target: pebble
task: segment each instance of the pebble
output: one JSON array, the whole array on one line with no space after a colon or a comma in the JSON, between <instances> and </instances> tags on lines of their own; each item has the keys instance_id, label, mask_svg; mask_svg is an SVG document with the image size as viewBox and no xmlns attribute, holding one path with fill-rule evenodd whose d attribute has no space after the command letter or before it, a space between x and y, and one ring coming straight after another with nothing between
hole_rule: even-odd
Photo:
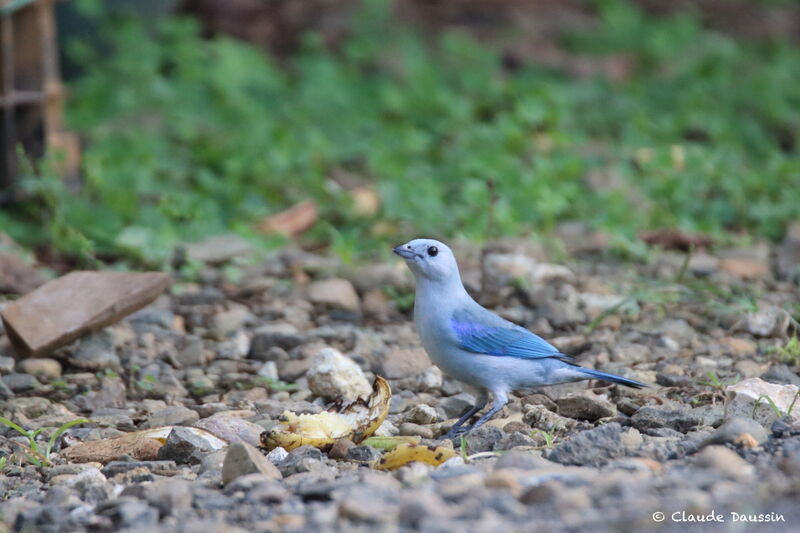
<instances>
[{"instance_id":1,"label":"pebble","mask_svg":"<svg viewBox=\"0 0 800 533\"><path fill-rule=\"evenodd\" d=\"M97 332L91 333L83 337L78 341L68 359L70 364L75 367L93 372L108 369L116 370L121 368L121 364L114 345L114 338L109 330L102 330Z\"/></svg>"},{"instance_id":2,"label":"pebble","mask_svg":"<svg viewBox=\"0 0 800 533\"><path fill-rule=\"evenodd\" d=\"M703 423L703 418L684 408L674 408L662 406L656 407L646 406L639 409L631 418L631 422L633 426L640 430L645 430L666 427L680 432L685 433Z\"/></svg>"},{"instance_id":3,"label":"pebble","mask_svg":"<svg viewBox=\"0 0 800 533\"><path fill-rule=\"evenodd\" d=\"M23 393L35 390L41 388L41 384L34 375L23 373L10 373L0 378L5 386L13 393Z\"/></svg>"},{"instance_id":4,"label":"pebble","mask_svg":"<svg viewBox=\"0 0 800 533\"><path fill-rule=\"evenodd\" d=\"M62 374L62 366L60 362L54 359L46 358L30 358L20 361L17 365L17 369L19 372L47 378L59 378Z\"/></svg>"},{"instance_id":5,"label":"pebble","mask_svg":"<svg viewBox=\"0 0 800 533\"><path fill-rule=\"evenodd\" d=\"M606 399L588 392L582 394L563 397L557 400L558 414L566 417L593 422L602 418L612 417L616 415L616 407Z\"/></svg>"},{"instance_id":6,"label":"pebble","mask_svg":"<svg viewBox=\"0 0 800 533\"><path fill-rule=\"evenodd\" d=\"M420 425L426 425L434 423L440 420L436 410L432 407L426 404L418 404L405 414L406 421Z\"/></svg>"},{"instance_id":7,"label":"pebble","mask_svg":"<svg viewBox=\"0 0 800 533\"><path fill-rule=\"evenodd\" d=\"M735 417L727 420L715 430L713 434L704 442L704 445L711 444L740 444L751 448L750 443L762 444L768 440L768 433L761 424L750 418L740 417Z\"/></svg>"},{"instance_id":8,"label":"pebble","mask_svg":"<svg viewBox=\"0 0 800 533\"><path fill-rule=\"evenodd\" d=\"M357 294L351 282L345 279L337 278L333 278L311 282L308 287L308 298L312 303L330 308L356 313L360 312L360 302Z\"/></svg>"},{"instance_id":9,"label":"pebble","mask_svg":"<svg viewBox=\"0 0 800 533\"><path fill-rule=\"evenodd\" d=\"M372 388L360 367L352 360L333 348L323 348L314 358L306 375L310 389L318 396L332 400L338 399L343 397L350 400L363 396L367 396L371 393Z\"/></svg>"},{"instance_id":10,"label":"pebble","mask_svg":"<svg viewBox=\"0 0 800 533\"><path fill-rule=\"evenodd\" d=\"M263 431L262 427L241 418L230 416L223 414L217 414L210 417L202 419L196 422L194 426L205 430L230 443L237 442L245 442L257 447L260 445L260 435Z\"/></svg>"},{"instance_id":11,"label":"pebble","mask_svg":"<svg viewBox=\"0 0 800 533\"><path fill-rule=\"evenodd\" d=\"M695 464L702 468L712 469L729 478L742 481L751 479L756 469L735 452L726 447L717 445L712 445L704 448L696 457Z\"/></svg>"},{"instance_id":12,"label":"pebble","mask_svg":"<svg viewBox=\"0 0 800 533\"><path fill-rule=\"evenodd\" d=\"M222 480L225 485L242 476L255 473L264 475L274 479L281 479L281 473L258 449L248 444L241 442L230 445L225 457L222 470Z\"/></svg>"},{"instance_id":13,"label":"pebble","mask_svg":"<svg viewBox=\"0 0 800 533\"><path fill-rule=\"evenodd\" d=\"M159 459L175 461L178 464L200 464L205 456L216 449L207 440L193 432L188 428L176 427L171 430L164 445L160 448L158 453Z\"/></svg>"},{"instance_id":14,"label":"pebble","mask_svg":"<svg viewBox=\"0 0 800 533\"><path fill-rule=\"evenodd\" d=\"M583 431L576 434L558 445L547 454L547 459L563 464L576 465L602 466L612 459L628 456L638 448L643 442L642 435L634 428L622 428L616 421L593 429Z\"/></svg>"},{"instance_id":15,"label":"pebble","mask_svg":"<svg viewBox=\"0 0 800 533\"><path fill-rule=\"evenodd\" d=\"M165 407L154 412L149 415L145 423L145 427L150 428L154 428L166 426L181 425L191 425L195 423L199 420L199 416L197 412L182 406L174 405Z\"/></svg>"}]
</instances>

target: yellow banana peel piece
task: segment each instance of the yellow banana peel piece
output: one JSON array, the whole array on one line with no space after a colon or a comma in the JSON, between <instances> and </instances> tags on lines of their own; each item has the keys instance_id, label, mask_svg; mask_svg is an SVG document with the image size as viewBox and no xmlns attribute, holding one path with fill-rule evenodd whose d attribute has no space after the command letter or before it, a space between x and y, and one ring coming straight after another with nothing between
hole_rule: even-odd
<instances>
[{"instance_id":1,"label":"yellow banana peel piece","mask_svg":"<svg viewBox=\"0 0 800 533\"><path fill-rule=\"evenodd\" d=\"M289 451L303 445L309 445L325 450L329 449L337 439L349 439L357 444L374 433L384 421L387 416L392 395L388 382L380 376L376 376L371 394L366 398L360 398L347 404L341 401L335 403L326 411L316 414L297 414L290 411L284 411L280 418L280 426L261 433L261 446L268 450L281 447Z\"/></svg>"},{"instance_id":2,"label":"yellow banana peel piece","mask_svg":"<svg viewBox=\"0 0 800 533\"><path fill-rule=\"evenodd\" d=\"M441 446L437 447L410 443L405 443L397 445L392 451L385 454L374 467L379 470L393 470L415 461L426 463L434 466L438 466L449 459L458 456L455 450Z\"/></svg>"}]
</instances>

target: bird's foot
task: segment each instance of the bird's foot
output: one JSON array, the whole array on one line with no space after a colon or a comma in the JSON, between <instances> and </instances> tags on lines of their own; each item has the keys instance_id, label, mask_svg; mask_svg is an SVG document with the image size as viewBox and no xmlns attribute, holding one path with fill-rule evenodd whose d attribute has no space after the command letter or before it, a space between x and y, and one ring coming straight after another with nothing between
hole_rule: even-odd
<instances>
[{"instance_id":1,"label":"bird's foot","mask_svg":"<svg viewBox=\"0 0 800 533\"><path fill-rule=\"evenodd\" d=\"M469 432L471 426L460 426L451 428L441 439L453 440L455 444L458 444L457 440L462 436Z\"/></svg>"}]
</instances>

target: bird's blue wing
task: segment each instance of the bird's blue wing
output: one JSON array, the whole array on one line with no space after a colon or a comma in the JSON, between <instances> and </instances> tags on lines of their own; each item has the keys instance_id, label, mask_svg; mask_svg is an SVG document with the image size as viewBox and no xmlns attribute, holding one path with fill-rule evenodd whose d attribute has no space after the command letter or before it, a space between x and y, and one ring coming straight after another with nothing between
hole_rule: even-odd
<instances>
[{"instance_id":1,"label":"bird's blue wing","mask_svg":"<svg viewBox=\"0 0 800 533\"><path fill-rule=\"evenodd\" d=\"M493 324L487 324L479 321L471 314L462 313L454 315L450 322L451 328L461 348L471 352L497 356L503 356L525 358L546 358L551 357L567 360L571 359L540 337L525 329L494 316Z\"/></svg>"}]
</instances>

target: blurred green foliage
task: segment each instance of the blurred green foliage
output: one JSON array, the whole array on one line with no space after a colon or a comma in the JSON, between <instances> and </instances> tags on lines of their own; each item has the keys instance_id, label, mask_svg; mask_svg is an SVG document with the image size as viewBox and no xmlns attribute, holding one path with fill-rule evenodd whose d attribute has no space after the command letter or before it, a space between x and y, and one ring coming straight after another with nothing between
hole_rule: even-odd
<instances>
[{"instance_id":1,"label":"blurred green foliage","mask_svg":"<svg viewBox=\"0 0 800 533\"><path fill-rule=\"evenodd\" d=\"M509 72L497 53L459 33L447 33L432 42L391 20L385 0L369 0L352 27L352 37L336 53L326 49L316 35L307 36L302 50L283 66L246 44L225 37L203 40L194 20L166 19L155 25L131 18L107 20L103 26L113 51L100 53L76 41L70 51L88 70L70 89L69 125L84 135L83 188L70 194L49 174L27 182L37 202L0 215L0 223L25 242L52 242L61 252L122 255L156 265L166 259L176 243L233 229L253 238L252 223L297 201L312 198L321 205L322 219L306 238L327 243L347 259L380 245L421 235L486 239L489 177L494 180L498 197L493 228L498 235L546 232L563 220L581 220L610 232L623 249L641 229L672 227L715 233L742 230L778 239L786 221L800 216L800 50L779 42L744 43L705 29L688 13L649 19L624 0L596 1L600 22L595 29L565 37L563 48L581 56L627 57L633 69L621 82L598 76L582 81L534 64ZM359 215L337 177L343 175L377 188L383 205L375 216Z\"/></svg>"}]
</instances>

